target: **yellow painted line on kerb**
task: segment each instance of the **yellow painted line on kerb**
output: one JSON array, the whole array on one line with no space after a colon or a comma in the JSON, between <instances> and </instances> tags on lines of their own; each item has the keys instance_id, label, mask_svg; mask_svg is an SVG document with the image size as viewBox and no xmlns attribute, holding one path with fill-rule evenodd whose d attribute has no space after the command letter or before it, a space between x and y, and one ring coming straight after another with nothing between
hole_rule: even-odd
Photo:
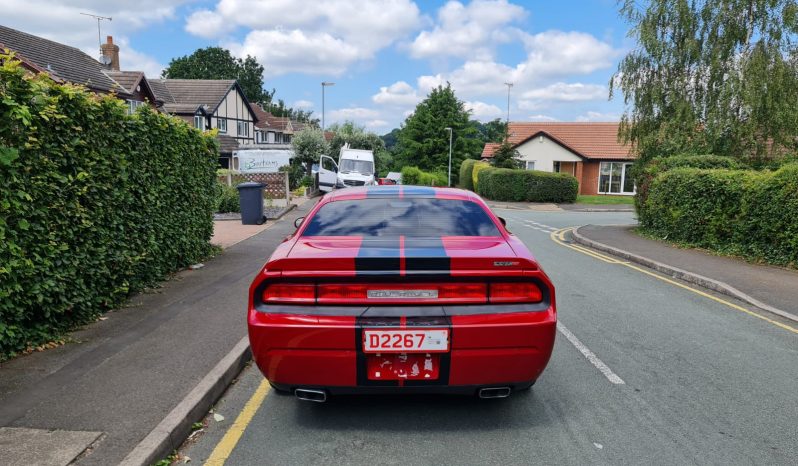
<instances>
[{"instance_id":1,"label":"yellow painted line on kerb","mask_svg":"<svg viewBox=\"0 0 798 466\"><path fill-rule=\"evenodd\" d=\"M224 465L238 443L244 432L264 400L269 391L270 386L267 380L263 379L234 422L216 446L207 461L205 462L205 466L220 466Z\"/></svg>"},{"instance_id":2,"label":"yellow painted line on kerb","mask_svg":"<svg viewBox=\"0 0 798 466\"><path fill-rule=\"evenodd\" d=\"M622 265L670 284L690 291L697 294L769 323L785 330L798 334L798 328L776 321L765 316L708 293L660 275L625 261L618 260L606 255L597 252L584 247L565 243L565 234L574 230L574 227L562 229L552 232L550 236L553 241L560 245L574 250L605 262Z\"/></svg>"}]
</instances>

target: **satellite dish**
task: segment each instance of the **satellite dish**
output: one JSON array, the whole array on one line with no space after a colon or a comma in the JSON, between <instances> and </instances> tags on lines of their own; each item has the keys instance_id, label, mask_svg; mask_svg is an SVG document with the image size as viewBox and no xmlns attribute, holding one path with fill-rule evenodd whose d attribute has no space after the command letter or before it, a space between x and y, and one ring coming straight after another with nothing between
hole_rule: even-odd
<instances>
[{"instance_id":1,"label":"satellite dish","mask_svg":"<svg viewBox=\"0 0 798 466\"><path fill-rule=\"evenodd\" d=\"M106 65L110 65L112 61L112 59L111 58L104 55L102 56L100 56L99 61L101 64Z\"/></svg>"}]
</instances>

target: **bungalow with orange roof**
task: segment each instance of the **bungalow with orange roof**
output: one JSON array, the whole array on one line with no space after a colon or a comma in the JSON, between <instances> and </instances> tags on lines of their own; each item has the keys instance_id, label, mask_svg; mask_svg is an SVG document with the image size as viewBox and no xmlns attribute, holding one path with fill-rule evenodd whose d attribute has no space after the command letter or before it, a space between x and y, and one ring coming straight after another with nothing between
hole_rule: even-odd
<instances>
[{"instance_id":1,"label":"bungalow with orange roof","mask_svg":"<svg viewBox=\"0 0 798 466\"><path fill-rule=\"evenodd\" d=\"M604 194L619 195L633 195L636 191L630 171L635 158L629 146L619 142L617 138L619 123L615 122L590 123L586 122L510 122L508 142L520 153L520 159L525 169L567 173L576 177L579 183L579 194L586 195ZM489 160L501 144L487 143L483 149L482 160Z\"/></svg>"}]
</instances>

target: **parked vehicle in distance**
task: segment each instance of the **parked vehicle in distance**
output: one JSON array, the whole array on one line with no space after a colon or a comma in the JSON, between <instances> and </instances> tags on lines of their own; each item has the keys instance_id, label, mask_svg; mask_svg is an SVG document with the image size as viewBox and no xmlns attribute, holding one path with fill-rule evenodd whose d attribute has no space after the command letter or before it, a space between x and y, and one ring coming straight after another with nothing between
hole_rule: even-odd
<instances>
[{"instance_id":1,"label":"parked vehicle in distance","mask_svg":"<svg viewBox=\"0 0 798 466\"><path fill-rule=\"evenodd\" d=\"M376 181L378 185L397 185L396 180L389 178L380 178Z\"/></svg>"},{"instance_id":2,"label":"parked vehicle in distance","mask_svg":"<svg viewBox=\"0 0 798 466\"><path fill-rule=\"evenodd\" d=\"M555 287L522 242L506 230L503 220L495 216L477 194L457 189L395 185L344 189L325 195L305 218L297 219L297 230L277 248L250 286L248 326L251 347L256 364L277 391L292 392L302 400L325 401L329 395L365 393L446 393L477 394L483 398L499 398L532 386L545 368L552 353L556 330Z\"/></svg>"},{"instance_id":3,"label":"parked vehicle in distance","mask_svg":"<svg viewBox=\"0 0 798 466\"><path fill-rule=\"evenodd\" d=\"M328 192L337 187L369 186L376 185L374 155L371 150L352 149L347 146L341 148L337 163L329 156L321 155L319 165L319 187L321 191Z\"/></svg>"}]
</instances>

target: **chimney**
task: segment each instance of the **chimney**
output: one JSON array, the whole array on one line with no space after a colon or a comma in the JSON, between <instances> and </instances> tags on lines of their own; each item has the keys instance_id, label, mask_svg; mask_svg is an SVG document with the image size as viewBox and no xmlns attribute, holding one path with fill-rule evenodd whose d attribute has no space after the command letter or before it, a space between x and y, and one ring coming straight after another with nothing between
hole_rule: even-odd
<instances>
[{"instance_id":1,"label":"chimney","mask_svg":"<svg viewBox=\"0 0 798 466\"><path fill-rule=\"evenodd\" d=\"M101 45L101 53L103 57L103 64L109 69L115 71L120 71L119 56L119 47L113 43L112 36L108 35L106 43Z\"/></svg>"}]
</instances>

